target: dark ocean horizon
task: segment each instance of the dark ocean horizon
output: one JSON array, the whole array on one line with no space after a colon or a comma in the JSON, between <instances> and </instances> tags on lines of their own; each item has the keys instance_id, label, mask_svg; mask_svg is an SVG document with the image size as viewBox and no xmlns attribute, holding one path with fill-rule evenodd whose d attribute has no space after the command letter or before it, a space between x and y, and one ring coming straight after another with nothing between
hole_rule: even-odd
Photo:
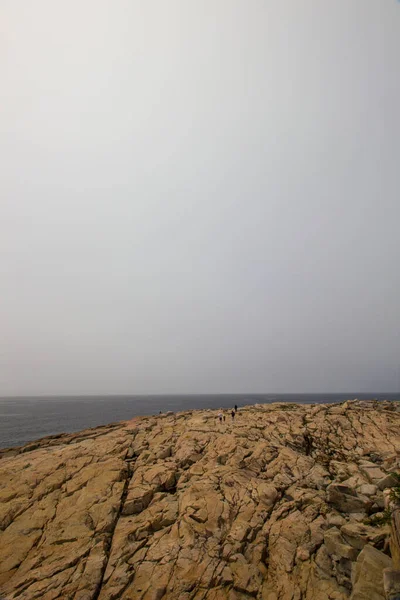
<instances>
[{"instance_id":1,"label":"dark ocean horizon","mask_svg":"<svg viewBox=\"0 0 400 600\"><path fill-rule=\"evenodd\" d=\"M316 403L336 403L355 398L361 399L394 400L400 399L400 393L352 393L274 394L214 394L184 395L132 395L84 396L0 397L0 448L16 446L50 435L66 432L75 432L88 428L125 420L141 415L149 415L169 411L175 412L196 409L209 409L229 408L235 405L242 406L259 403L290 402L311 404Z\"/></svg>"}]
</instances>

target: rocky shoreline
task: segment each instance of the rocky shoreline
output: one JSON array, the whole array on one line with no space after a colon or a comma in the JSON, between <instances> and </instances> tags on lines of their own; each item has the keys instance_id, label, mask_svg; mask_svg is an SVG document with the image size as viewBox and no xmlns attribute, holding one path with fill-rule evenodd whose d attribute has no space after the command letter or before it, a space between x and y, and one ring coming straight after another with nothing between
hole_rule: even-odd
<instances>
[{"instance_id":1,"label":"rocky shoreline","mask_svg":"<svg viewBox=\"0 0 400 600\"><path fill-rule=\"evenodd\" d=\"M0 450L0 593L5 599L82 600L251 600L381 600L398 597L395 584L384 594L384 571L393 568L394 551L386 516L390 489L399 484L395 474L400 471L400 403L348 401L340 405L269 404L243 407L233 421L227 412L226 421L219 423L217 410L204 410L145 417L77 433L48 437L20 448Z\"/></svg>"}]
</instances>

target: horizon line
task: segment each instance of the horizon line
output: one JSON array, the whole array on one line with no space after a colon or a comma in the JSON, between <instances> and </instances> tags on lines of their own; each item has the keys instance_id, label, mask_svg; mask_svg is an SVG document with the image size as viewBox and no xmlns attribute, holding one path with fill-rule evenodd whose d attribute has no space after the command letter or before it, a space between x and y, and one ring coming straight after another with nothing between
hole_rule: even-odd
<instances>
[{"instance_id":1,"label":"horizon line","mask_svg":"<svg viewBox=\"0 0 400 600\"><path fill-rule=\"evenodd\" d=\"M37 398L69 398L82 397L86 398L107 397L148 397L155 396L159 397L212 396L259 396L306 395L314 396L321 395L349 395L353 398L359 395L373 395L400 394L400 391L367 391L369 392L360 391L356 392L352 391L344 391L334 392L330 391L308 392L293 392L287 391L285 392L195 392L183 392L175 393L171 392L165 393L153 393L149 392L143 393L88 393L60 394L56 393L40 394L18 394L0 395L0 399Z\"/></svg>"}]
</instances>

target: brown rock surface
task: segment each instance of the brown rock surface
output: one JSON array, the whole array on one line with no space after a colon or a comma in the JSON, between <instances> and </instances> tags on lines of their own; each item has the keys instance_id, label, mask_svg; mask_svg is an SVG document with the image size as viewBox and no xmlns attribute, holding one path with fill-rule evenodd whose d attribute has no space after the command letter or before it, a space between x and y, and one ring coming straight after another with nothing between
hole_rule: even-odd
<instances>
[{"instance_id":1,"label":"brown rock surface","mask_svg":"<svg viewBox=\"0 0 400 600\"><path fill-rule=\"evenodd\" d=\"M388 475L399 470L400 448L400 406L396 404L349 401L341 405L258 405L241 409L235 420L219 424L216 411L199 411L140 418L75 434L49 437L21 448L0 451L0 593L9 600L112 600L117 598L135 600L312 600L374 597L384 599L382 569L391 567L387 540L388 528L364 524L366 517L384 507L384 487L392 481Z\"/></svg>"}]
</instances>

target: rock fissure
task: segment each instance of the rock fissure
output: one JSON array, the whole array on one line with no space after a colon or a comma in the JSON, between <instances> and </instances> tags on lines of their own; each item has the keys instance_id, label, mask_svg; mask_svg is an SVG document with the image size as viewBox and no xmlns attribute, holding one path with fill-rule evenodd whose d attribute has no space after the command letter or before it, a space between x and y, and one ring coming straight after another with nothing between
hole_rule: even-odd
<instances>
[{"instance_id":1,"label":"rock fissure","mask_svg":"<svg viewBox=\"0 0 400 600\"><path fill-rule=\"evenodd\" d=\"M122 513L127 495L130 481L133 475L132 463L125 459L126 467L126 476L117 513L115 518L112 524L110 533L105 542L105 560L101 570L100 579L95 589L91 600L98 600L101 591L104 575L107 567L111 549L114 533L119 519Z\"/></svg>"},{"instance_id":2,"label":"rock fissure","mask_svg":"<svg viewBox=\"0 0 400 600\"><path fill-rule=\"evenodd\" d=\"M287 600L361 599L368 578L356 574L366 568L374 574L374 598L383 599L382 568L390 562L387 527L364 525L368 515L381 512L385 505L385 487L391 484L390 472L399 470L400 450L400 405L352 401L339 405L259 405L241 408L235 420L218 421L218 411L190 411L177 415L137 418L128 423L39 441L28 446L29 462L24 448L0 453L0 524L0 591L6 599L125 600Z\"/></svg>"}]
</instances>

